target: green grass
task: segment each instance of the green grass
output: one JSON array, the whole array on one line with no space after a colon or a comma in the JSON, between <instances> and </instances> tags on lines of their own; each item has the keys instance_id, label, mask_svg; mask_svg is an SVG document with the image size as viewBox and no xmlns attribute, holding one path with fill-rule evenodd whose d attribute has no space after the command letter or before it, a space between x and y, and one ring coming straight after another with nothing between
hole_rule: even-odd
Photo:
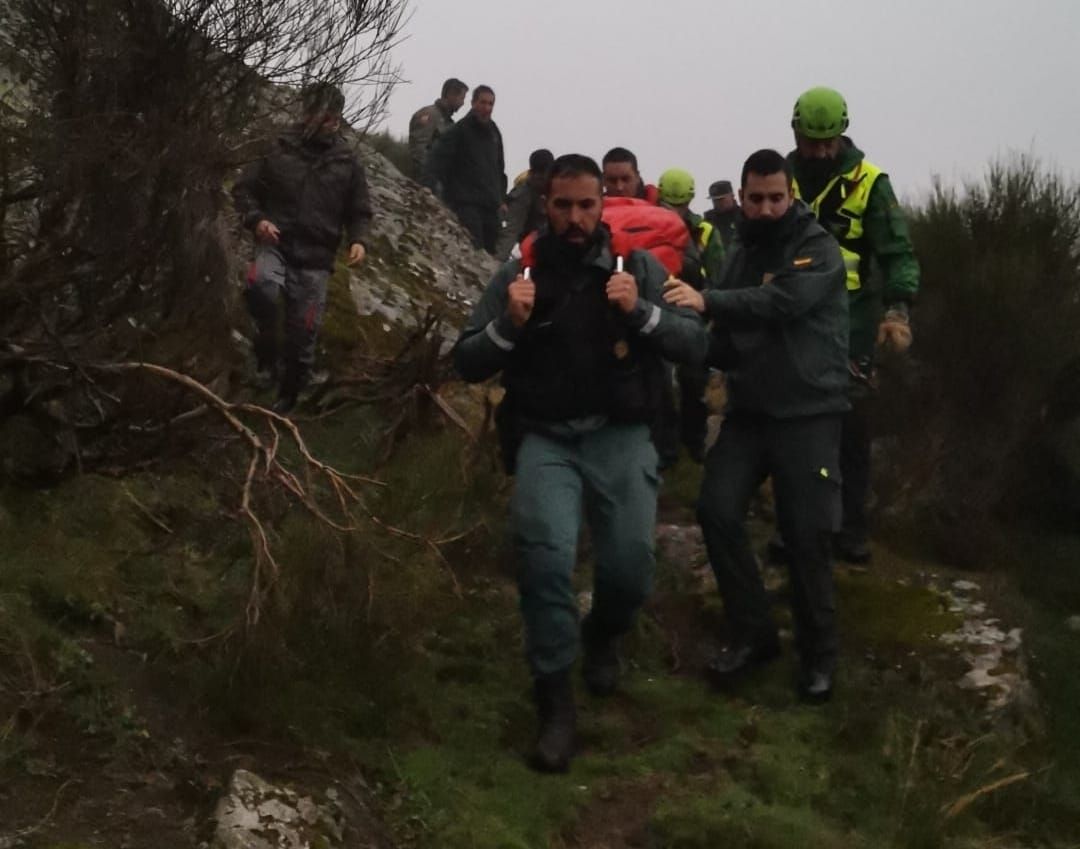
<instances>
[{"instance_id":1,"label":"green grass","mask_svg":"<svg viewBox=\"0 0 1080 849\"><path fill-rule=\"evenodd\" d=\"M183 640L212 632L243 604L251 554L242 529L220 513L237 494L194 475L77 478L53 490L5 496L0 598L5 669L19 674L20 639L29 640L43 674L81 686L63 710L83 732L132 739L140 733L138 706L121 697L123 683L86 661L81 646L108 640L112 621L123 620L129 646L152 651L152 664L175 671L212 732L292 741L363 765L399 844L420 848L617 846L628 835L650 846L812 846L961 847L1021 828L1054 844L1074 815L1076 717L1066 710L1078 697L1061 640L1061 620L1077 599L1063 576L1046 585L1045 633L1031 625L1039 669L1051 677L1045 691L1057 753L1002 729L987 737L981 709L954 686L955 671L934 637L957 623L932 592L889 577L936 568L881 552L880 573L839 575L845 650L836 698L824 708L803 707L793 698L791 654L728 695L710 691L691 660L673 673L670 628L677 624L684 640L707 640L718 615L716 597L671 574L676 564L662 564L656 599L624 644L626 674L621 692L609 700L592 699L579 687L581 753L567 776L537 776L525 764L535 727L517 603L504 548L504 480L466 454L454 429L437 425L410 432L383 466L385 420L374 408L354 408L307 427L312 448L345 471L377 474L387 486L362 488L367 505L388 524L432 538L464 536L441 547L445 560L424 544L367 524L352 534L327 533L306 513L271 499L265 502L283 575L252 642L195 652ZM1033 768L1039 779L1001 790L947 819L944 806L1020 768ZM0 730L4 769L17 772L42 743ZM700 472L688 464L669 474L665 502L683 511ZM1065 545L1042 555L1066 561L1076 549ZM1042 586L1034 574L1021 582L1026 592ZM175 529L164 532L146 513Z\"/></svg>"}]
</instances>

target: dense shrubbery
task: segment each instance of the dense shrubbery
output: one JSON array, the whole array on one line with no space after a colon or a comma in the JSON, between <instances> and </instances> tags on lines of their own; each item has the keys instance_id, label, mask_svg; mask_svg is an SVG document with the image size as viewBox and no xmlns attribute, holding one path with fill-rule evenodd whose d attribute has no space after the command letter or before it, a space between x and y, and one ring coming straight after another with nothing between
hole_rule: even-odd
<instances>
[{"instance_id":1,"label":"dense shrubbery","mask_svg":"<svg viewBox=\"0 0 1080 849\"><path fill-rule=\"evenodd\" d=\"M367 143L376 151L385 157L404 175L418 181L420 175L414 173L412 162L409 151L407 139L395 137L390 131L386 130L377 133L371 133L364 137Z\"/></svg>"},{"instance_id":2,"label":"dense shrubbery","mask_svg":"<svg viewBox=\"0 0 1080 849\"><path fill-rule=\"evenodd\" d=\"M389 52L405 22L406 0L259 2L255 0L166 0L156 2L11 0L3 5L0 63L5 79L0 88L0 343L0 429L15 414L70 445L76 444L71 422L80 422L79 449L68 451L68 467L93 460L87 449L115 429L117 420L131 412L132 399L118 390L100 390L87 368L120 360L153 360L210 382L224 372L233 349L229 338L237 303L232 283L240 276L231 208L223 188L237 168L257 155L301 85L317 79L342 85L352 98L347 115L359 129L378 122L397 77Z\"/></svg>"},{"instance_id":3,"label":"dense shrubbery","mask_svg":"<svg viewBox=\"0 0 1080 849\"><path fill-rule=\"evenodd\" d=\"M923 290L916 315L916 368L904 387L886 387L884 417L894 428L889 469L883 493L897 507L913 509L918 520L949 532L944 537L954 539L957 525L972 529L963 539L971 541L989 521L1036 511L1071 509L1070 475L1057 451L1062 429L1080 411L1080 333L1080 189L1028 157L992 165L983 181L957 190L937 185L930 200L912 215L912 233L923 271Z\"/></svg>"}]
</instances>

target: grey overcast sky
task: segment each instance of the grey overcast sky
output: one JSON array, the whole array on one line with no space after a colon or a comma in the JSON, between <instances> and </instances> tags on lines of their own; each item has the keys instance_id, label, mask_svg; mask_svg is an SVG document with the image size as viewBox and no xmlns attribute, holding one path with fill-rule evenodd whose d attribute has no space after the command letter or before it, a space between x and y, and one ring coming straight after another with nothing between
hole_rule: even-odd
<instances>
[{"instance_id":1,"label":"grey overcast sky","mask_svg":"<svg viewBox=\"0 0 1080 849\"><path fill-rule=\"evenodd\" d=\"M689 169L697 181L696 209L705 208L708 182L722 177L737 180L742 161L757 147L774 147L785 152L791 147L790 112L798 93L812 85L830 85L845 94L851 117L850 135L872 160L889 172L899 195L910 202L924 197L935 174L950 184L981 175L992 158L1015 151L1034 154L1072 178L1080 174L1080 3L1075 0L815 0L809 3L774 0L543 0L414 0L406 39L394 52L406 80L393 94L386 128L404 137L412 111L434 100L446 76L491 85L497 94L494 116L503 134L510 178L527 167L528 153L536 147L601 156L611 146L624 145L637 153L643 175L651 182L672 165Z\"/></svg>"}]
</instances>

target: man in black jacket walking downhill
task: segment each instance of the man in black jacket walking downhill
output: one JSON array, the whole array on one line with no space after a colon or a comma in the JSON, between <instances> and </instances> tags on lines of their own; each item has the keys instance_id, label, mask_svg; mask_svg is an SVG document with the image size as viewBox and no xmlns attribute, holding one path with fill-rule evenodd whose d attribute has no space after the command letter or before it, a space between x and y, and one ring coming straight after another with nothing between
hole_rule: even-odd
<instances>
[{"instance_id":1,"label":"man in black jacket walking downhill","mask_svg":"<svg viewBox=\"0 0 1080 849\"><path fill-rule=\"evenodd\" d=\"M361 264L366 252L364 241L372 214L364 168L339 132L345 97L337 87L323 83L310 86L303 93L304 121L279 137L275 151L248 167L234 188L234 200L246 226L252 228L258 246L245 297L257 327L255 350L258 370L266 381L280 381L275 411L286 414L296 403L298 394L309 379L326 301L326 288L344 229L348 251L348 265ZM282 371L278 374L278 318L282 294L285 306L285 332Z\"/></svg>"},{"instance_id":2,"label":"man in black jacket walking downhill","mask_svg":"<svg viewBox=\"0 0 1080 849\"><path fill-rule=\"evenodd\" d=\"M472 236L475 245L494 255L501 227L500 211L507 187L502 136L491 116L495 101L494 91L485 84L474 88L470 113L441 136L429 156L423 181L430 189L441 185L444 200Z\"/></svg>"}]
</instances>

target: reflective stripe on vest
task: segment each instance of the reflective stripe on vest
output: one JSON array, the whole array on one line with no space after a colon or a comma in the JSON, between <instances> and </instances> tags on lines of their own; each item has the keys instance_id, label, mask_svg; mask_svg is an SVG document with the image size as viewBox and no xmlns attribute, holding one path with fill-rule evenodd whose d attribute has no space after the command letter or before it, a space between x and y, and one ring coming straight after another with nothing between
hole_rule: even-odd
<instances>
[{"instance_id":1,"label":"reflective stripe on vest","mask_svg":"<svg viewBox=\"0 0 1080 849\"><path fill-rule=\"evenodd\" d=\"M699 225L699 231L698 235L699 245L703 252L707 246L714 228L712 224L706 220L702 220Z\"/></svg>"},{"instance_id":2,"label":"reflective stripe on vest","mask_svg":"<svg viewBox=\"0 0 1080 849\"><path fill-rule=\"evenodd\" d=\"M698 239L701 263L700 269L703 282L708 280L708 271L705 265L705 254L708 243L714 229L711 223L703 219L699 225Z\"/></svg>"},{"instance_id":3,"label":"reflective stripe on vest","mask_svg":"<svg viewBox=\"0 0 1080 849\"><path fill-rule=\"evenodd\" d=\"M871 191L882 170L864 159L848 172L833 177L809 205L814 214L819 217L822 203L838 185L842 201L836 213L848 222L848 230L838 237L847 275L847 289L852 292L861 288L860 267L861 257L852 247L864 235L863 218ZM793 179L793 188L796 198L802 198L797 181Z\"/></svg>"}]
</instances>

